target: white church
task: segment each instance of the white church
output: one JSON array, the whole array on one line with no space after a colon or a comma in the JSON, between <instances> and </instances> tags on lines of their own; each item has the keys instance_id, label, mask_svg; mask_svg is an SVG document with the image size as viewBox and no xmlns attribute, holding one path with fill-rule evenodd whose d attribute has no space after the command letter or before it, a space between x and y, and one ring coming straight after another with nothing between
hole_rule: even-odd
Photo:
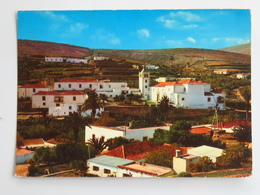
<instances>
[{"instance_id":1,"label":"white church","mask_svg":"<svg viewBox=\"0 0 260 195\"><path fill-rule=\"evenodd\" d=\"M192 79L181 79L180 81L170 82L161 82L153 86L150 86L150 73L144 69L139 73L139 88L141 92L144 99L152 101L158 103L163 96L167 96L174 107L178 107L198 109L203 109L214 108L218 102L218 107L221 111L225 109L225 100L226 94L222 92L211 90L210 84L199 81Z\"/></svg>"}]
</instances>

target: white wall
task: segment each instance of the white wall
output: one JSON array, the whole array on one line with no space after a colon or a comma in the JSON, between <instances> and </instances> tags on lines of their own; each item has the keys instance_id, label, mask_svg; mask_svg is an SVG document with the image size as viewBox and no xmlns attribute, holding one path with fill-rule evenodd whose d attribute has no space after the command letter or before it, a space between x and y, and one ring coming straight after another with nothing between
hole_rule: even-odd
<instances>
[{"instance_id":1,"label":"white wall","mask_svg":"<svg viewBox=\"0 0 260 195\"><path fill-rule=\"evenodd\" d=\"M56 107L49 107L49 115L56 116L68 116L70 112L77 112L78 110L78 106L75 104L60 104L60 106Z\"/></svg>"},{"instance_id":2,"label":"white wall","mask_svg":"<svg viewBox=\"0 0 260 195\"><path fill-rule=\"evenodd\" d=\"M171 129L170 128L170 126L152 127L145 128L139 129L130 129L125 131L123 130L116 130L115 128L111 127L112 128L107 127L93 126L92 125L90 129L87 125L85 128L85 142L86 142L93 137L91 136L94 134L96 138L100 138L103 136L105 137L105 141L108 139L116 137L121 137L119 136L129 139L133 139L142 141L144 136L145 137L152 138L154 133L155 129L159 129L159 128L167 130Z\"/></svg>"},{"instance_id":3,"label":"white wall","mask_svg":"<svg viewBox=\"0 0 260 195\"><path fill-rule=\"evenodd\" d=\"M38 92L41 91L51 91L51 89L49 88L19 88L18 91L18 95L19 99L21 97L32 97L33 94Z\"/></svg>"},{"instance_id":4,"label":"white wall","mask_svg":"<svg viewBox=\"0 0 260 195\"><path fill-rule=\"evenodd\" d=\"M63 62L63 59L65 58L61 57L45 57L45 62Z\"/></svg>"},{"instance_id":5,"label":"white wall","mask_svg":"<svg viewBox=\"0 0 260 195\"><path fill-rule=\"evenodd\" d=\"M181 172L186 172L188 168L190 162L194 163L198 163L200 158L200 157L195 158L191 159L186 159L178 157L173 157L173 167L174 171L178 174Z\"/></svg>"}]
</instances>

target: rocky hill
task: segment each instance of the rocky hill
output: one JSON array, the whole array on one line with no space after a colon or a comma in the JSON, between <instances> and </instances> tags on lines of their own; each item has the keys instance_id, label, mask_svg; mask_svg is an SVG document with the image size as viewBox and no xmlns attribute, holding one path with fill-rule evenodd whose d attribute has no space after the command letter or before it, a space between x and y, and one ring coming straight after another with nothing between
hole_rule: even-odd
<instances>
[{"instance_id":1,"label":"rocky hill","mask_svg":"<svg viewBox=\"0 0 260 195\"><path fill-rule=\"evenodd\" d=\"M40 41L22 40L18 40L18 57L29 56L43 56L64 57L78 57L80 58L85 57L91 55L91 50L88 48L71 45L49 42Z\"/></svg>"},{"instance_id":2,"label":"rocky hill","mask_svg":"<svg viewBox=\"0 0 260 195\"><path fill-rule=\"evenodd\" d=\"M246 43L248 44L243 44L235 46L223 48L219 50L231 52L244 54L249 55L251 55L251 43Z\"/></svg>"}]
</instances>

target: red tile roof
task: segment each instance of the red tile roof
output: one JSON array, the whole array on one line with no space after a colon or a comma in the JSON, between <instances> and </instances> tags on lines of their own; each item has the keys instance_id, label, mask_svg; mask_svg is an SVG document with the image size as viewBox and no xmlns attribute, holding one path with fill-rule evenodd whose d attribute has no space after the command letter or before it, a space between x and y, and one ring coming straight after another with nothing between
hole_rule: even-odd
<instances>
[{"instance_id":1,"label":"red tile roof","mask_svg":"<svg viewBox=\"0 0 260 195\"><path fill-rule=\"evenodd\" d=\"M145 157L146 153L154 150L159 148L160 146L157 144L153 142L149 141L142 141L144 142L140 142L129 144L124 145L103 153L100 155L107 155L115 157L126 158L126 159L135 160L142 159Z\"/></svg>"},{"instance_id":2,"label":"red tile roof","mask_svg":"<svg viewBox=\"0 0 260 195\"><path fill-rule=\"evenodd\" d=\"M98 80L96 79L77 79L71 78L67 78L65 79L59 79L58 82L71 82L69 83L76 82L98 82Z\"/></svg>"},{"instance_id":3,"label":"red tile roof","mask_svg":"<svg viewBox=\"0 0 260 195\"><path fill-rule=\"evenodd\" d=\"M17 149L16 152L16 156L20 156L32 153L36 153L33 151L32 151L24 149Z\"/></svg>"},{"instance_id":4,"label":"red tile roof","mask_svg":"<svg viewBox=\"0 0 260 195\"><path fill-rule=\"evenodd\" d=\"M205 83L201 81L197 81L193 79L183 79L181 80L177 83L184 84L203 84L204 85L209 83Z\"/></svg>"},{"instance_id":5,"label":"red tile roof","mask_svg":"<svg viewBox=\"0 0 260 195\"><path fill-rule=\"evenodd\" d=\"M24 85L23 85L19 88L49 88L47 86L40 84L26 84Z\"/></svg>"},{"instance_id":6,"label":"red tile roof","mask_svg":"<svg viewBox=\"0 0 260 195\"><path fill-rule=\"evenodd\" d=\"M205 134L211 129L208 127L206 127L202 126L204 127L200 127L192 128L190 131L190 133L197 134Z\"/></svg>"},{"instance_id":7,"label":"red tile roof","mask_svg":"<svg viewBox=\"0 0 260 195\"><path fill-rule=\"evenodd\" d=\"M37 145L44 144L44 140L41 138L37 138L39 139L25 139L23 140L23 144L24 146L33 145Z\"/></svg>"},{"instance_id":8,"label":"red tile roof","mask_svg":"<svg viewBox=\"0 0 260 195\"><path fill-rule=\"evenodd\" d=\"M219 126L223 128L230 128L235 126L235 127L250 126L251 126L251 122L245 120L241 120L239 121L227 121L218 123L216 126Z\"/></svg>"},{"instance_id":9,"label":"red tile roof","mask_svg":"<svg viewBox=\"0 0 260 195\"><path fill-rule=\"evenodd\" d=\"M40 91L34 94L35 95L82 95L86 94L82 92L77 90L72 90L63 92L51 91Z\"/></svg>"},{"instance_id":10,"label":"red tile roof","mask_svg":"<svg viewBox=\"0 0 260 195\"><path fill-rule=\"evenodd\" d=\"M157 84L152 87L163 87L171 85L175 85L177 83L175 82L161 82Z\"/></svg>"}]
</instances>

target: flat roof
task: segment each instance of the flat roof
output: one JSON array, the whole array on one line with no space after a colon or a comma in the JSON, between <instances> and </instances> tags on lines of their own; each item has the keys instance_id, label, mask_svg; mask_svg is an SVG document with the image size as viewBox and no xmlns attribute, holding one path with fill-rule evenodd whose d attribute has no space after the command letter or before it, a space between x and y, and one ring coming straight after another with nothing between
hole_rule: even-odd
<instances>
[{"instance_id":1,"label":"flat roof","mask_svg":"<svg viewBox=\"0 0 260 195\"><path fill-rule=\"evenodd\" d=\"M145 163L141 162L137 162L123 166L117 166L120 168L126 169L138 172L141 172L147 174L159 176L163 175L172 171L173 169L166 167L150 164Z\"/></svg>"},{"instance_id":2,"label":"flat roof","mask_svg":"<svg viewBox=\"0 0 260 195\"><path fill-rule=\"evenodd\" d=\"M92 127L105 128L103 129L112 130L125 131L129 131L142 130L155 128L156 129L160 128L161 129L169 129L169 126L162 126L148 127L142 128L130 129L129 126L120 126L114 127L98 126L92 125Z\"/></svg>"},{"instance_id":3,"label":"flat roof","mask_svg":"<svg viewBox=\"0 0 260 195\"><path fill-rule=\"evenodd\" d=\"M218 157L222 155L223 151L224 150L219 148L203 145L195 148L189 149L188 148L188 153L191 154L193 154L201 156L211 156Z\"/></svg>"},{"instance_id":4,"label":"flat roof","mask_svg":"<svg viewBox=\"0 0 260 195\"><path fill-rule=\"evenodd\" d=\"M134 162L134 161L126 159L115 157L105 155L101 155L103 156L96 157L88 160L88 162L100 164L109 166L114 167L118 167L120 165L126 165Z\"/></svg>"}]
</instances>

